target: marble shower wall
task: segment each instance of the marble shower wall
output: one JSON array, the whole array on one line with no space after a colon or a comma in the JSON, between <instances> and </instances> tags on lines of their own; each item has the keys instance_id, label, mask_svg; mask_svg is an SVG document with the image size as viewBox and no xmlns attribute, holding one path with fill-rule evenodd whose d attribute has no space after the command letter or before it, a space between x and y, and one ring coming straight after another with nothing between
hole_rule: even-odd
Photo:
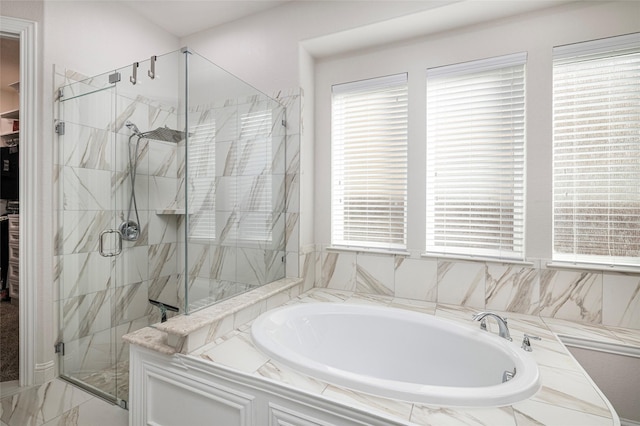
<instances>
[{"instance_id":1,"label":"marble shower wall","mask_svg":"<svg viewBox=\"0 0 640 426\"><path fill-rule=\"evenodd\" d=\"M160 320L158 310L147 302L149 298L180 307L184 305L184 169L184 143L141 140L137 157L136 199L143 231L137 242L123 242L123 254L110 259L98 254L98 236L103 230L117 228L126 217L131 195L127 150L131 133L123 124L129 119L143 131L161 127L179 128L176 108L139 96L125 96L110 89L103 76L91 79L65 70L56 70L56 87L65 86L64 100L56 104L57 119L65 121L65 134L55 139L54 186L56 193L55 283L62 320L66 325L58 338L66 343L65 372L78 376L97 371L112 371L115 365L128 359L128 346L120 342L122 335ZM215 141L212 160L205 163L202 171L214 183L205 198L190 206L192 223L215 227L216 243L189 242L190 301L195 308L202 306L286 276L297 276L299 268L299 154L301 119L301 95L299 89L274 95L280 105L261 96L219 102L191 109L190 132L194 143ZM262 225L272 238L245 240L247 225ZM251 126L242 125L243 119L265 113L270 112ZM267 145L262 137L266 126L270 139Z\"/></svg>"},{"instance_id":2,"label":"marble shower wall","mask_svg":"<svg viewBox=\"0 0 640 426\"><path fill-rule=\"evenodd\" d=\"M296 159L299 148L300 96L297 90L287 94L278 93L274 98L258 95L214 102L210 104L191 107L189 116L190 148L210 157L213 160L202 163L190 161L188 171L189 216L191 235L188 245L189 299L190 309L196 309L284 277L286 258L297 254L298 207L289 201L289 192L298 190L295 183L298 170ZM297 274L297 265L287 265L287 274ZM184 176L184 158L180 158L179 179ZM182 186L176 204L181 208L180 201L184 198ZM179 231L180 236L184 233L183 222ZM182 305L183 291L178 296Z\"/></svg>"},{"instance_id":3,"label":"marble shower wall","mask_svg":"<svg viewBox=\"0 0 640 426\"><path fill-rule=\"evenodd\" d=\"M608 326L640 329L640 274L619 273L550 268L545 267L546 262L536 261L532 265L506 264L480 261L476 262L422 257L418 253L411 256L377 254L328 250L324 248L315 251L315 265L305 277L315 277L315 286L375 295L382 295L470 307L475 309L522 313Z\"/></svg>"}]
</instances>

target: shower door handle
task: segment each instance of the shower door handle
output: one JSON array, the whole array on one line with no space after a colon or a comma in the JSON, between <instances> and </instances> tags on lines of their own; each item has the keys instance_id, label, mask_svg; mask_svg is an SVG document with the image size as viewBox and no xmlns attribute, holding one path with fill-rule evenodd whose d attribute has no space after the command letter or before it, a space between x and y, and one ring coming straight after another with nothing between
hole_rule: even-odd
<instances>
[{"instance_id":1,"label":"shower door handle","mask_svg":"<svg viewBox=\"0 0 640 426\"><path fill-rule=\"evenodd\" d=\"M101 256L106 257L113 257L119 255L122 251L122 235L119 230L115 229L108 229L101 232L99 236L99 252ZM116 242L117 242L116 246L115 251L109 252L104 252L104 238L109 234L116 234Z\"/></svg>"}]
</instances>

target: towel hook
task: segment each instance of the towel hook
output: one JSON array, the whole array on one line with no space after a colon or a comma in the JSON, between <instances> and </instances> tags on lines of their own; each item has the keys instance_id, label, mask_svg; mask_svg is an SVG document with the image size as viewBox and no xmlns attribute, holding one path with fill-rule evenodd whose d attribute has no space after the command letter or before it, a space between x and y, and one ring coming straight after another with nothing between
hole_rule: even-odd
<instances>
[{"instance_id":1,"label":"towel hook","mask_svg":"<svg viewBox=\"0 0 640 426\"><path fill-rule=\"evenodd\" d=\"M130 76L130 81L134 86L137 82L137 69L139 66L139 62L134 62L132 65L132 76Z\"/></svg>"},{"instance_id":2,"label":"towel hook","mask_svg":"<svg viewBox=\"0 0 640 426\"><path fill-rule=\"evenodd\" d=\"M150 57L150 70L148 70L148 75L151 79L155 79L156 75L155 70L155 65L157 58L156 54Z\"/></svg>"}]
</instances>

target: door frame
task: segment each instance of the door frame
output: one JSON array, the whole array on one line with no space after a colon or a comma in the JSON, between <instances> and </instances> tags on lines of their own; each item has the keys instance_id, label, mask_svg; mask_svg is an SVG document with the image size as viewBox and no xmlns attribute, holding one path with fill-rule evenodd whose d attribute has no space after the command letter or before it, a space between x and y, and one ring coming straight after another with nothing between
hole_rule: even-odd
<instances>
[{"instance_id":1,"label":"door frame","mask_svg":"<svg viewBox=\"0 0 640 426\"><path fill-rule=\"evenodd\" d=\"M39 136L38 103L38 75L37 22L12 17L0 16L0 31L4 34L20 38L20 129L19 140L21 153L19 163L20 216L19 279L20 296L19 301L19 376L20 386L27 386L43 382L52 375L55 369L53 361L37 364L36 356L37 336L37 321L46 322L44 318L38 318L38 285L43 286L47 284L39 282L43 276L39 269L41 254L47 255L51 251L43 250L39 256L38 243L38 231L43 232L37 225L38 221L38 211L42 211L41 192L37 183L41 181L40 172L41 155L38 155Z\"/></svg>"}]
</instances>

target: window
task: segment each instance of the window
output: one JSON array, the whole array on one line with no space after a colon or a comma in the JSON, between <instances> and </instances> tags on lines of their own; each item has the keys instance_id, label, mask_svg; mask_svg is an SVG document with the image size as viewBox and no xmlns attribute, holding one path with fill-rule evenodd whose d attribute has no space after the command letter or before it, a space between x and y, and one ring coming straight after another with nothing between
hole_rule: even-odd
<instances>
[{"instance_id":1,"label":"window","mask_svg":"<svg viewBox=\"0 0 640 426\"><path fill-rule=\"evenodd\" d=\"M273 218L272 185L272 170L271 165L273 156L272 147L272 130L273 126L272 113L271 109L260 109L240 115L240 129L238 169L239 224L236 236L238 240L245 242L263 242L267 243L272 241Z\"/></svg>"},{"instance_id":2,"label":"window","mask_svg":"<svg viewBox=\"0 0 640 426\"><path fill-rule=\"evenodd\" d=\"M393 250L406 249L407 182L407 73L391 76L332 86L332 245L338 245Z\"/></svg>"},{"instance_id":3,"label":"window","mask_svg":"<svg viewBox=\"0 0 640 426\"><path fill-rule=\"evenodd\" d=\"M640 265L640 33L624 36L558 47L553 52L553 259L561 261L629 265Z\"/></svg>"},{"instance_id":4,"label":"window","mask_svg":"<svg viewBox=\"0 0 640 426\"><path fill-rule=\"evenodd\" d=\"M526 53L510 55L430 69L427 72L427 181L426 250L432 253L519 259L524 258L525 73Z\"/></svg>"},{"instance_id":5,"label":"window","mask_svg":"<svg viewBox=\"0 0 640 426\"><path fill-rule=\"evenodd\" d=\"M214 120L210 119L190 128L189 139L189 151L188 155L189 165L189 210L190 214L189 223L189 236L191 240L211 240L215 238L215 184L215 139L216 129Z\"/></svg>"}]
</instances>

